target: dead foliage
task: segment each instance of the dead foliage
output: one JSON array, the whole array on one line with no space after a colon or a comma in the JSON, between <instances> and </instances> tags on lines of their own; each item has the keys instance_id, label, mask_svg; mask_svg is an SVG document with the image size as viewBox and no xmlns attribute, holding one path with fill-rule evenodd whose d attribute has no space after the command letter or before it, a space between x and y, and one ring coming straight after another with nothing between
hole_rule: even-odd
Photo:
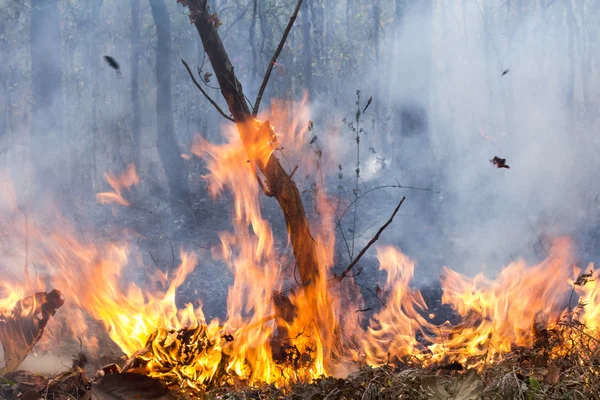
<instances>
[{"instance_id":1,"label":"dead foliage","mask_svg":"<svg viewBox=\"0 0 600 400\"><path fill-rule=\"evenodd\" d=\"M8 372L14 371L20 365L31 350L41 337L50 317L55 314L56 310L64 304L64 300L61 293L56 289L48 293L41 292L20 300L9 314L0 316L0 338L4 351L5 367L0 369L0 376Z\"/></svg>"}]
</instances>

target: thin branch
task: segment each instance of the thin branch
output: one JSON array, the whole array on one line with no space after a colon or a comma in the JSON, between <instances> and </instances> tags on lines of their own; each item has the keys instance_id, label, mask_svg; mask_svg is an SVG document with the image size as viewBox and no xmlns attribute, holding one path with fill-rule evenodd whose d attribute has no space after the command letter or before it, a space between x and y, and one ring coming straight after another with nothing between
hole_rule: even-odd
<instances>
[{"instance_id":1,"label":"thin branch","mask_svg":"<svg viewBox=\"0 0 600 400\"><path fill-rule=\"evenodd\" d=\"M360 287L366 290L372 294L379 302L383 307L387 309L387 307L384 301L372 290L366 286L363 285L356 282L354 282L355 285Z\"/></svg>"},{"instance_id":2,"label":"thin branch","mask_svg":"<svg viewBox=\"0 0 600 400\"><path fill-rule=\"evenodd\" d=\"M302 4L303 0L298 0L296 7L293 12L276 51L271 59L268 67L263 79L256 101L252 111L253 116L257 116L263 94L265 90L273 68L282 50L293 25L298 14L300 8Z\"/></svg>"},{"instance_id":3,"label":"thin branch","mask_svg":"<svg viewBox=\"0 0 600 400\"><path fill-rule=\"evenodd\" d=\"M218 105L206 92L200 85L195 78L189 67L187 63L182 59L182 62L188 72L189 75L193 82L205 97L215 108L224 118L232 122L235 122L233 118L225 114L224 112Z\"/></svg>"},{"instance_id":4,"label":"thin branch","mask_svg":"<svg viewBox=\"0 0 600 400\"><path fill-rule=\"evenodd\" d=\"M405 197L403 197L393 212L391 216L385 224L381 226L376 234L369 242L360 252L357 256L344 271L338 278L338 280L341 280L347 276L348 274L370 247L376 242L383 231L390 225L399 209L405 200Z\"/></svg>"},{"instance_id":5,"label":"thin branch","mask_svg":"<svg viewBox=\"0 0 600 400\"><path fill-rule=\"evenodd\" d=\"M407 189L423 191L430 191L434 193L439 193L441 192L428 188L422 188L410 186L404 186L399 183L395 185L384 185L375 187L365 191L355 198L344 210L338 218L341 221L345 216L349 209L357 202L362 198L372 192L383 189L388 188L392 188Z\"/></svg>"}]
</instances>

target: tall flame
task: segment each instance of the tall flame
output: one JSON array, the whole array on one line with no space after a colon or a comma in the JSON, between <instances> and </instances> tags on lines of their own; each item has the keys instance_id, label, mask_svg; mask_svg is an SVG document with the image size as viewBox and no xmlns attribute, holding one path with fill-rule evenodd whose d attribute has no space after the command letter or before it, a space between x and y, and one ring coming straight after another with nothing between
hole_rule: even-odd
<instances>
[{"instance_id":1,"label":"tall flame","mask_svg":"<svg viewBox=\"0 0 600 400\"><path fill-rule=\"evenodd\" d=\"M221 245L212 251L213 257L224 261L235 277L227 296L227 319L206 321L201 307L177 308L176 293L200 260L193 252L180 251L180 266L168 274L145 269L131 241L109 242L85 235L55 215L55 225L15 223L16 203L11 195L0 206L0 223L11 227L15 234L6 243L11 246L26 235L31 245L26 258L40 268L38 278L20 282L18 272L2 264L5 273L0 284L0 314L9 312L19 299L48 285L60 289L68 302L58 313L69 319L68 329L75 338L83 336L90 318L100 321L110 337L129 357L135 354L145 361L148 374L174 384L199 390L231 379L282 386L299 381L310 381L322 375L343 375L361 365L381 365L394 360L425 366L446 361L458 361L476 368L499 359L516 346L533 346L536 330L556 327L572 305L568 303L574 296L585 306L576 317L593 332L599 328L600 290L597 281L600 271L593 268L584 285L578 279L582 271L573 266L571 241L557 238L546 260L531 267L521 260L505 267L493 280L481 274L471 278L445 267L441 279L443 301L462 318L458 324L433 325L428 315L428 307L420 291L411 286L416 263L393 246L377 247L378 268L387 275L380 294L384 306L366 322L360 312L362 300L352 277L333 280L336 202L329 201L322 178L325 155L317 151L306 152L309 111L305 101L299 104L274 103L270 114L260 116L285 132L271 137L258 127L267 122L255 119L237 128L247 134L241 138L237 130L225 131L226 143L218 146L197 136L191 152L205 160L209 173L206 177L213 198L228 190L234 194L233 230L220 233ZM319 274L309 286L298 288L289 249L278 249L272 229L261 213L259 172L273 156L286 157L289 172L299 169L298 177L318 177L311 182L304 182L313 194L311 228L316 244ZM98 202L130 205L122 194L140 181L133 165L120 175L105 174L114 192L97 194ZM139 285L126 275L133 270L141 271L151 284ZM7 258L16 263L24 254L16 253ZM99 345L92 340L85 343L88 348Z\"/></svg>"}]
</instances>

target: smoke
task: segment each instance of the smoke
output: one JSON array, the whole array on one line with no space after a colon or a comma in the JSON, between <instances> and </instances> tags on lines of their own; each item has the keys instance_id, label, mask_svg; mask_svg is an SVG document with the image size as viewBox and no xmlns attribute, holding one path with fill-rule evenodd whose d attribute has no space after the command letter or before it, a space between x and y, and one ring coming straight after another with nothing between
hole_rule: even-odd
<instances>
[{"instance_id":1,"label":"smoke","mask_svg":"<svg viewBox=\"0 0 600 400\"><path fill-rule=\"evenodd\" d=\"M343 223L346 236L358 235L355 248L361 249L387 219L403 194L407 200L377 244L395 244L418 261L416 280L434 280L442 264L472 274L483 270L491 274L518 257L540 260L555 235L573 235L582 261L593 261L600 188L596 177L598 117L582 106L598 102L598 67L589 59L590 45L577 36L571 58L564 2L556 2L543 12L528 3L522 13L507 12L505 2L467 2L464 14L461 2L436 2L431 13L405 8L399 32L394 29L395 2L389 0L382 5L379 60L374 57L370 4L364 3L349 29L344 23L345 3L341 1L326 10L324 48L314 56L314 95L311 100L316 137L327 161L324 165L331 197L340 196L347 204L354 199L356 159L355 113L360 109L360 194L377 185L403 185L413 189L387 188L368 194L358 203L358 228L351 225L352 208ZM60 2L61 40L47 45L46 52L60 55L61 85L53 109L39 114L35 126L49 134L47 138L30 138L32 97L30 66L28 8L4 7L10 14L12 31L3 30L8 57L0 69L1 80L10 82L3 104L7 115L0 142L2 164L9 167L19 206L28 202L24 195L34 193L40 182L33 177L31 163L52 174L46 179L68 211L85 217L96 228L113 221L106 207L92 206L95 193L107 190L103 173L122 171L131 161L131 11L129 2L90 2ZM173 265L171 236L184 232L182 220L169 215L169 206L159 202L154 187L167 186L156 148L155 29L148 5L142 2L139 82L142 128L140 175L147 207L153 214L135 210L122 219L144 233L159 265ZM197 132L212 141L219 141L222 119L191 83L179 60L184 57L194 71L212 72L201 49L197 33L181 6L167 0L173 27L172 93L176 136L184 153ZM219 30L248 96L253 98L279 39L278 26L285 26L290 12L266 13L256 25L256 47L248 45L251 13L231 6L216 10L223 25ZM297 23L278 62L282 67L271 78L262 109L267 109L268 95L300 99L303 86L302 24ZM219 230L227 230L226 200L213 206L206 195L198 160L186 161L198 207L221 224L203 221L182 240L187 245L211 247ZM230 276L206 266L209 287L214 279L220 288L215 303L222 302ZM283 220L278 211L269 215L277 235L285 238ZM121 66L122 79L102 60L105 55L113 57ZM489 162L495 155L506 159L510 169L496 169ZM589 17L586 27L589 37L599 29ZM210 89L210 95L225 108L218 89ZM24 256L18 252L13 268L21 268ZM348 262L345 251L339 251L339 265ZM375 267L372 250L364 262ZM318 35L317 21L313 21L312 35ZM59 127L54 124L55 113L61 114ZM146 265L155 265L143 250ZM568 100L573 85L574 103ZM300 169L294 179L305 178ZM374 102L363 111L370 96ZM360 89L360 105L355 104Z\"/></svg>"},{"instance_id":2,"label":"smoke","mask_svg":"<svg viewBox=\"0 0 600 400\"><path fill-rule=\"evenodd\" d=\"M597 223L600 186L596 178L598 119L590 119L583 106L583 92L592 93L591 87L582 87L582 63L587 54L579 52L570 57L565 3L555 3L542 14L531 9L521 10L524 17L509 15L519 24L506 23L506 12L492 4L486 21L481 4L470 2L465 15L461 15L460 3L438 3L433 10L433 30L431 60L423 55L427 41L427 16L406 14L406 23L381 46L381 53L392 51L389 64L378 66L382 94L388 87L392 121L397 121L387 136L388 144L395 143L400 147L383 153L390 159L387 170L381 171L379 182L393 183L396 178L403 184L431 188L440 193L407 191L395 194L396 199L405 193L408 200L383 240L408 249L411 256L421 261L421 276L431 280L442 263L470 274L484 271L492 275L507 263L520 257L537 261L545 257L552 237L565 234L575 237L582 263L596 256L590 242ZM428 118L429 134L402 134L401 113L404 105L419 105L427 101L421 82L431 82ZM496 169L489 161L495 156L506 158L509 169ZM572 103L569 89L574 82L575 88ZM390 212L394 203L384 200Z\"/></svg>"}]
</instances>

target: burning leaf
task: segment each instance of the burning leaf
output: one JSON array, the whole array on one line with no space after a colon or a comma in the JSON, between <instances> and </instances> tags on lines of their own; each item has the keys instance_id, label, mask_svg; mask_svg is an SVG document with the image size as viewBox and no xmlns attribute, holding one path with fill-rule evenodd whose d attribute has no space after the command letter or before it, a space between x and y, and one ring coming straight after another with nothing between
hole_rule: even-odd
<instances>
[{"instance_id":1,"label":"burning leaf","mask_svg":"<svg viewBox=\"0 0 600 400\"><path fill-rule=\"evenodd\" d=\"M510 168L509 166L504 163L506 163L506 159L500 158L496 156L494 156L494 157L491 161L490 159L490 163L494 164L497 168L504 168L508 169Z\"/></svg>"},{"instance_id":2,"label":"burning leaf","mask_svg":"<svg viewBox=\"0 0 600 400\"><path fill-rule=\"evenodd\" d=\"M50 317L55 314L56 310L64 304L64 300L61 293L57 290L53 290L48 293L37 293L33 296L27 297L18 302L9 315L0 316L0 341L4 349L5 367L0 370L0 375L13 371L18 367L41 337L44 329Z\"/></svg>"},{"instance_id":3,"label":"burning leaf","mask_svg":"<svg viewBox=\"0 0 600 400\"><path fill-rule=\"evenodd\" d=\"M579 286L583 286L590 281L592 281L593 271L591 271L588 273L581 274L573 284Z\"/></svg>"}]
</instances>

